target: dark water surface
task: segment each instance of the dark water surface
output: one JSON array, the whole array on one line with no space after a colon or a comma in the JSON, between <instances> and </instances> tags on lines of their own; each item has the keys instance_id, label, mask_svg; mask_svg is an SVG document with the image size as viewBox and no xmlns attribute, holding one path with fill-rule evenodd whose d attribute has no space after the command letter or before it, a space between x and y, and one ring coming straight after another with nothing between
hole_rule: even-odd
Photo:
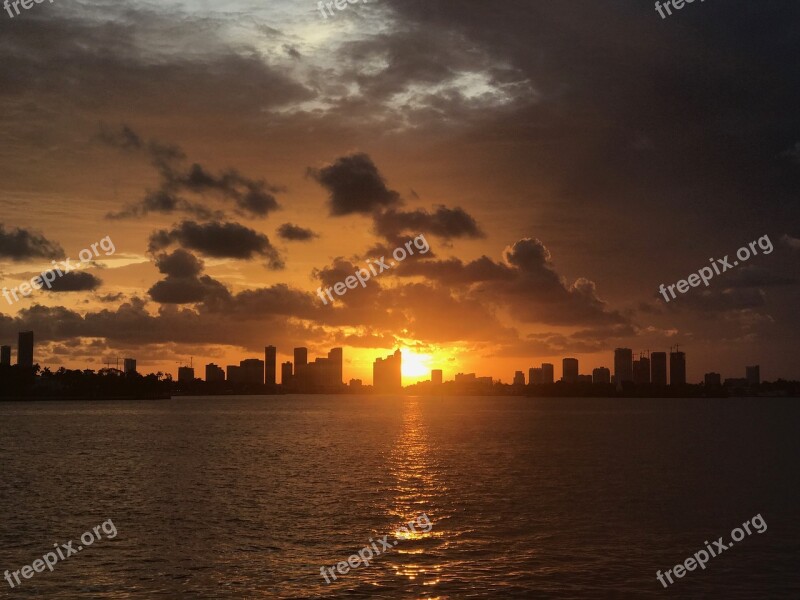
<instances>
[{"instance_id":1,"label":"dark water surface","mask_svg":"<svg viewBox=\"0 0 800 600\"><path fill-rule=\"evenodd\" d=\"M104 538L13 589L0 579L0 596L15 598L667 598L800 598L800 401L756 399L706 400L659 400L283 396L272 398L201 398L154 402L0 403L0 571L20 569L60 545L111 519L119 534L113 539ZM768 526L763 534L754 533L665 590L655 577L693 554L759 513ZM400 535L397 546L327 585L319 572L365 547L423 513L430 517L432 530Z\"/></svg>"}]
</instances>

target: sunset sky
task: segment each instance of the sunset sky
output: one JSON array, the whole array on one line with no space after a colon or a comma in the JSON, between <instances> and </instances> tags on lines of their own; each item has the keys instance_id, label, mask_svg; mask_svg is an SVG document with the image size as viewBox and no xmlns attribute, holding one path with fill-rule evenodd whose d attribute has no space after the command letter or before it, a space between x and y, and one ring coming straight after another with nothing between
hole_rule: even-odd
<instances>
[{"instance_id":1,"label":"sunset sky","mask_svg":"<svg viewBox=\"0 0 800 600\"><path fill-rule=\"evenodd\" d=\"M172 372L192 357L198 376L208 361L226 366L277 345L280 361L290 360L293 346L308 346L311 359L344 346L344 377L372 381L371 361L402 347L407 361L405 383L428 378L430 368L490 375L509 383L516 371L553 361L559 378L562 356L578 357L581 373L612 364L614 347L667 351L676 343L687 353L688 379L697 383L708 370L743 378L745 365L760 363L763 379L800 378L798 300L800 244L800 72L797 68L799 3L789 0L696 2L662 20L647 0L604 2L381 0L353 4L324 20L313 0L58 1L37 4L13 18L0 12L0 286L12 288L108 236L117 250L60 282L61 291L40 290L12 305L0 297L0 343L15 346L18 330L35 330L37 362L43 367L101 368L109 357L135 357L141 372ZM316 289L332 285L422 233L431 247L325 306ZM658 290L766 235L775 246L772 254L757 256L666 304Z\"/></svg>"}]
</instances>

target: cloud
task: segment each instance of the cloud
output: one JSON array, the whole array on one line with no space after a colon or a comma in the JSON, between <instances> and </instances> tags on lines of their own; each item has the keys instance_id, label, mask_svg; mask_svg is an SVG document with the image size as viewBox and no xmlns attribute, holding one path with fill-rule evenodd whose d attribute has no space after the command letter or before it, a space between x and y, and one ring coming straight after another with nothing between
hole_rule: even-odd
<instances>
[{"instance_id":1,"label":"cloud","mask_svg":"<svg viewBox=\"0 0 800 600\"><path fill-rule=\"evenodd\" d=\"M228 258L249 260L259 257L265 258L267 266L272 269L280 269L285 266L279 253L272 245L267 236L237 223L227 222L213 222L201 224L191 221L184 221L170 230L157 230L151 234L149 242L149 251L154 253L176 243L186 249L193 250L214 258Z\"/></svg>"},{"instance_id":2,"label":"cloud","mask_svg":"<svg viewBox=\"0 0 800 600\"><path fill-rule=\"evenodd\" d=\"M369 214L379 209L399 204L401 200L399 193L388 188L384 179L370 157L364 152L341 157L332 163L319 169L310 168L307 173L329 192L329 211L332 216L341 216L355 214Z\"/></svg>"},{"instance_id":3,"label":"cloud","mask_svg":"<svg viewBox=\"0 0 800 600\"><path fill-rule=\"evenodd\" d=\"M277 231L279 237L288 241L309 241L315 238L319 237L319 235L310 229L300 227L300 226L289 223L282 224Z\"/></svg>"},{"instance_id":4,"label":"cloud","mask_svg":"<svg viewBox=\"0 0 800 600\"><path fill-rule=\"evenodd\" d=\"M55 278L49 290L46 286L41 289L53 292L65 292L92 291L98 288L102 283L100 279L88 272L77 272L73 271L59 276L54 272Z\"/></svg>"},{"instance_id":5,"label":"cloud","mask_svg":"<svg viewBox=\"0 0 800 600\"><path fill-rule=\"evenodd\" d=\"M0 222L0 260L7 259L14 261L20 261L37 258L53 259L64 258L65 254L62 248L58 243L50 241L42 234L32 230L13 227L6 228L4 224Z\"/></svg>"},{"instance_id":6,"label":"cloud","mask_svg":"<svg viewBox=\"0 0 800 600\"><path fill-rule=\"evenodd\" d=\"M184 167L185 153L177 146L165 144L155 140L144 141L140 135L126 125L115 131L102 125L98 139L111 146L125 151L143 153L160 174L160 187L156 190L150 190L140 202L126 205L121 211L107 214L108 219L121 219L145 215L153 212L165 214L184 212L202 219L222 219L224 213L210 209L204 204L187 200L179 194L190 193L204 198L209 194L227 201L233 202L238 213L252 217L264 217L281 208L274 194L284 190L267 182L246 177L231 167L218 174L213 173L197 162Z\"/></svg>"},{"instance_id":7,"label":"cloud","mask_svg":"<svg viewBox=\"0 0 800 600\"><path fill-rule=\"evenodd\" d=\"M157 257L155 262L156 266L160 272L168 276L179 277L196 277L203 271L204 263L193 254L182 249L176 249L172 254L162 254Z\"/></svg>"},{"instance_id":8,"label":"cloud","mask_svg":"<svg viewBox=\"0 0 800 600\"><path fill-rule=\"evenodd\" d=\"M404 232L413 234L426 233L448 240L455 238L481 238L485 236L474 218L463 209L459 207L451 209L444 206L438 206L433 213L420 209L405 212L392 209L387 210L374 216L375 232L393 242Z\"/></svg>"},{"instance_id":9,"label":"cloud","mask_svg":"<svg viewBox=\"0 0 800 600\"><path fill-rule=\"evenodd\" d=\"M231 294L223 284L207 275L201 276L185 276L181 277L169 276L153 285L148 291L149 296L155 301L162 304L182 304L202 302L214 297L228 298Z\"/></svg>"}]
</instances>

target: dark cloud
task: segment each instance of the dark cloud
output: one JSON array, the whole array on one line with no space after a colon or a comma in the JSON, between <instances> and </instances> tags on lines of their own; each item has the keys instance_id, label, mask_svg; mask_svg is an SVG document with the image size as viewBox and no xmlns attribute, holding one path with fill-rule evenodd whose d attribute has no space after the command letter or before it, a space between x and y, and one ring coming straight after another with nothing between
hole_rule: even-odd
<instances>
[{"instance_id":1,"label":"dark cloud","mask_svg":"<svg viewBox=\"0 0 800 600\"><path fill-rule=\"evenodd\" d=\"M13 227L6 228L4 224L0 222L0 260L7 259L14 261L21 261L36 258L53 259L64 258L65 254L62 248L58 243L50 241L42 234L32 230Z\"/></svg>"},{"instance_id":2,"label":"dark cloud","mask_svg":"<svg viewBox=\"0 0 800 600\"><path fill-rule=\"evenodd\" d=\"M92 291L98 288L103 283L100 279L88 272L77 272L73 271L60 276L56 273L52 273L55 277L49 290L46 286L41 289L53 292L67 292Z\"/></svg>"},{"instance_id":3,"label":"dark cloud","mask_svg":"<svg viewBox=\"0 0 800 600\"><path fill-rule=\"evenodd\" d=\"M234 169L228 169L216 175L197 162L186 167L182 164L185 154L180 148L153 140L146 142L127 125L116 131L103 126L98 137L104 143L123 150L143 153L149 157L152 165L158 170L161 181L157 190L147 192L143 201L126 206L122 211L107 214L107 218L119 219L145 215L152 212L166 214L184 212L202 219L223 218L223 213L211 209L204 204L187 200L179 194L189 193L202 197L210 194L233 203L240 214L252 217L264 217L281 208L274 194L284 190L267 182L246 177Z\"/></svg>"},{"instance_id":4,"label":"dark cloud","mask_svg":"<svg viewBox=\"0 0 800 600\"><path fill-rule=\"evenodd\" d=\"M439 206L431 213L424 209L419 209L411 211L401 211L390 209L375 215L374 220L376 233L390 240L396 240L404 233L414 234L427 233L448 240L455 238L481 238L486 236L479 227L475 219L460 207L451 209L444 206Z\"/></svg>"},{"instance_id":5,"label":"dark cloud","mask_svg":"<svg viewBox=\"0 0 800 600\"><path fill-rule=\"evenodd\" d=\"M272 269L281 269L285 265L279 253L272 245L267 236L237 223L227 222L213 222L200 224L192 221L184 221L171 230L157 230L151 234L149 242L149 251L153 253L160 251L175 243L186 249L197 251L209 257L243 259L248 260L260 257L264 258L268 267Z\"/></svg>"},{"instance_id":6,"label":"dark cloud","mask_svg":"<svg viewBox=\"0 0 800 600\"><path fill-rule=\"evenodd\" d=\"M288 241L309 241L315 238L319 237L319 235L310 229L304 228L290 223L282 224L277 231L279 237Z\"/></svg>"},{"instance_id":7,"label":"dark cloud","mask_svg":"<svg viewBox=\"0 0 800 600\"><path fill-rule=\"evenodd\" d=\"M307 173L329 192L329 210L331 215L338 216L353 214L369 214L379 209L402 203L400 195L387 187L385 180L370 157L364 153L358 153L339 158L331 164L319 169L310 168Z\"/></svg>"},{"instance_id":8,"label":"dark cloud","mask_svg":"<svg viewBox=\"0 0 800 600\"><path fill-rule=\"evenodd\" d=\"M231 295L228 290L223 284L207 275L200 276L169 276L153 285L148 291L149 296L155 301L162 304L183 304L203 302L216 297L226 299Z\"/></svg>"},{"instance_id":9,"label":"dark cloud","mask_svg":"<svg viewBox=\"0 0 800 600\"><path fill-rule=\"evenodd\" d=\"M197 277L203 270L204 266L203 261L199 259L193 254L182 249L178 249L170 254L162 254L157 257L155 262L156 266L160 272L168 276L177 277Z\"/></svg>"},{"instance_id":10,"label":"dark cloud","mask_svg":"<svg viewBox=\"0 0 800 600\"><path fill-rule=\"evenodd\" d=\"M395 272L398 276L405 277L420 276L449 285L468 284L483 282L505 280L513 280L517 275L511 267L494 261L488 257L483 256L478 259L465 263L456 258L436 261L425 260L405 261L399 264Z\"/></svg>"}]
</instances>

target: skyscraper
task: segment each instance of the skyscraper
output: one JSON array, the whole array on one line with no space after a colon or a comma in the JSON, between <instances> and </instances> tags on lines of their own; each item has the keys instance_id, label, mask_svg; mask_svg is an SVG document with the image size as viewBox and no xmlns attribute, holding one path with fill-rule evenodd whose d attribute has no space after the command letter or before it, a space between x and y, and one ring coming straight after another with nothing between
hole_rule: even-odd
<instances>
[{"instance_id":1,"label":"skyscraper","mask_svg":"<svg viewBox=\"0 0 800 600\"><path fill-rule=\"evenodd\" d=\"M246 383L255 384L262 384L264 381L264 362L259 359L247 359L240 361L240 370L241 380Z\"/></svg>"},{"instance_id":2,"label":"skyscraper","mask_svg":"<svg viewBox=\"0 0 800 600\"><path fill-rule=\"evenodd\" d=\"M538 385L544 383L544 374L542 368L529 368L529 377L528 382L532 385Z\"/></svg>"},{"instance_id":3,"label":"skyscraper","mask_svg":"<svg viewBox=\"0 0 800 600\"><path fill-rule=\"evenodd\" d=\"M713 372L709 373L706 373L704 377L704 383L705 387L712 387L717 388L721 387L721 375L718 373Z\"/></svg>"},{"instance_id":4,"label":"skyscraper","mask_svg":"<svg viewBox=\"0 0 800 600\"><path fill-rule=\"evenodd\" d=\"M293 376L293 363L288 361L281 364L281 385L286 386L291 385Z\"/></svg>"},{"instance_id":5,"label":"skyscraper","mask_svg":"<svg viewBox=\"0 0 800 600\"><path fill-rule=\"evenodd\" d=\"M431 371L431 381L433 385L441 385L443 381L443 371L438 369Z\"/></svg>"},{"instance_id":6,"label":"skyscraper","mask_svg":"<svg viewBox=\"0 0 800 600\"><path fill-rule=\"evenodd\" d=\"M4 345L0 347L0 365L5 366L10 366L11 362L11 346Z\"/></svg>"},{"instance_id":7,"label":"skyscraper","mask_svg":"<svg viewBox=\"0 0 800 600\"><path fill-rule=\"evenodd\" d=\"M651 380L653 385L660 386L667 386L667 360L665 352L653 352L651 355Z\"/></svg>"},{"instance_id":8,"label":"skyscraper","mask_svg":"<svg viewBox=\"0 0 800 600\"><path fill-rule=\"evenodd\" d=\"M178 381L182 383L190 383L194 381L195 377L193 367L181 366L178 370Z\"/></svg>"},{"instance_id":9,"label":"skyscraper","mask_svg":"<svg viewBox=\"0 0 800 600\"><path fill-rule=\"evenodd\" d=\"M33 367L34 358L34 335L33 331L25 331L23 332L19 332L18 339L18 350L17 363L20 367L27 368Z\"/></svg>"},{"instance_id":10,"label":"skyscraper","mask_svg":"<svg viewBox=\"0 0 800 600\"><path fill-rule=\"evenodd\" d=\"M340 346L332 349L328 354L328 359L330 362L330 382L325 382L331 384L329 385L341 386L343 382L343 350Z\"/></svg>"},{"instance_id":11,"label":"skyscraper","mask_svg":"<svg viewBox=\"0 0 800 600\"><path fill-rule=\"evenodd\" d=\"M592 383L597 384L610 384L610 370L605 367L594 368L592 375Z\"/></svg>"},{"instance_id":12,"label":"skyscraper","mask_svg":"<svg viewBox=\"0 0 800 600\"><path fill-rule=\"evenodd\" d=\"M549 363L543 363L541 368L542 370L542 383L546 384L550 384L554 383L554 365Z\"/></svg>"},{"instance_id":13,"label":"skyscraper","mask_svg":"<svg viewBox=\"0 0 800 600\"><path fill-rule=\"evenodd\" d=\"M675 352L670 352L670 386L681 386L686 384L686 358L684 352L677 351Z\"/></svg>"},{"instance_id":14,"label":"skyscraper","mask_svg":"<svg viewBox=\"0 0 800 600\"><path fill-rule=\"evenodd\" d=\"M124 358L123 365L123 370L125 374L135 374L137 371L137 367L136 360L132 358Z\"/></svg>"},{"instance_id":15,"label":"skyscraper","mask_svg":"<svg viewBox=\"0 0 800 600\"><path fill-rule=\"evenodd\" d=\"M651 376L651 369L650 358L640 355L639 360L633 360L633 381L637 384L650 384Z\"/></svg>"},{"instance_id":16,"label":"skyscraper","mask_svg":"<svg viewBox=\"0 0 800 600\"><path fill-rule=\"evenodd\" d=\"M376 391L389 392L402 391L402 355L399 349L393 354L384 359L380 358L376 359L373 365L373 386Z\"/></svg>"},{"instance_id":17,"label":"skyscraper","mask_svg":"<svg viewBox=\"0 0 800 600\"><path fill-rule=\"evenodd\" d=\"M615 383L619 388L623 382L634 382L633 369L633 357L632 350L628 348L617 348L614 352L614 371Z\"/></svg>"},{"instance_id":18,"label":"skyscraper","mask_svg":"<svg viewBox=\"0 0 800 600\"><path fill-rule=\"evenodd\" d=\"M579 366L578 359L572 358L564 358L562 361L562 380L566 383L577 383L579 379Z\"/></svg>"},{"instance_id":19,"label":"skyscraper","mask_svg":"<svg viewBox=\"0 0 800 600\"><path fill-rule=\"evenodd\" d=\"M273 346L265 346L265 378L264 383L267 385L276 385L277 357L277 349Z\"/></svg>"},{"instance_id":20,"label":"skyscraper","mask_svg":"<svg viewBox=\"0 0 800 600\"><path fill-rule=\"evenodd\" d=\"M524 373L521 371L516 371L513 380L513 385L525 385L525 380Z\"/></svg>"},{"instance_id":21,"label":"skyscraper","mask_svg":"<svg viewBox=\"0 0 800 600\"><path fill-rule=\"evenodd\" d=\"M225 382L225 373L223 369L214 363L206 364L205 371L205 376L206 382Z\"/></svg>"},{"instance_id":22,"label":"skyscraper","mask_svg":"<svg viewBox=\"0 0 800 600\"><path fill-rule=\"evenodd\" d=\"M294 367L296 372L297 368L304 366L308 364L308 349L304 347L299 347L294 349Z\"/></svg>"},{"instance_id":23,"label":"skyscraper","mask_svg":"<svg viewBox=\"0 0 800 600\"><path fill-rule=\"evenodd\" d=\"M757 386L761 384L760 377L760 368L759 364L754 366L746 366L746 378L749 386Z\"/></svg>"}]
</instances>

